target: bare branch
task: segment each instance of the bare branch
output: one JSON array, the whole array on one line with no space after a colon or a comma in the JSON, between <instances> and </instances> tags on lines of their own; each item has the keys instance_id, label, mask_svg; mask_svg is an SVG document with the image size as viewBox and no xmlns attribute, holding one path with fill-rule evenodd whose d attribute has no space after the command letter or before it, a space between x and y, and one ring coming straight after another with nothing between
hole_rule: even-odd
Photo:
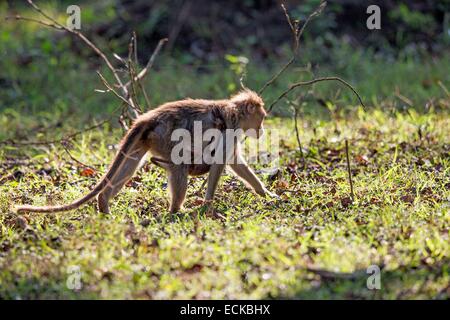
<instances>
[{"instance_id":1,"label":"bare branch","mask_svg":"<svg viewBox=\"0 0 450 320\"><path fill-rule=\"evenodd\" d=\"M350 188L350 192L352 201L356 200L355 199L354 195L353 186L352 176L350 164L349 155L349 150L348 141L346 138L345 142L346 158L348 174Z\"/></svg>"},{"instance_id":2,"label":"bare branch","mask_svg":"<svg viewBox=\"0 0 450 320\"><path fill-rule=\"evenodd\" d=\"M449 99L450 97L450 93L447 88L446 88L442 82L443 81L438 80L440 81L437 82L438 84L447 96Z\"/></svg>"},{"instance_id":3,"label":"bare branch","mask_svg":"<svg viewBox=\"0 0 450 320\"><path fill-rule=\"evenodd\" d=\"M74 157L68 149L65 143L62 143L61 145L65 152L69 155L70 159L78 164L83 167L91 169L95 172L97 172L97 169L93 167L82 162Z\"/></svg>"},{"instance_id":4,"label":"bare branch","mask_svg":"<svg viewBox=\"0 0 450 320\"><path fill-rule=\"evenodd\" d=\"M126 103L130 108L129 112L135 117L139 116L142 112L142 111L138 103L136 85L132 82L137 82L143 94L148 105L150 105L148 96L139 80L141 80L152 66L156 57L163 45L168 39L161 39L158 44L155 50L151 56L145 68L136 75L136 68L133 70L129 69L132 64L126 62L116 54L112 55L127 66L129 75L132 77L126 84L124 84L116 69L104 52L100 49L82 33L78 30L72 29L57 21L57 20L46 13L36 4L31 0L27 0L30 6L41 15L50 22L40 20L31 18L25 18L20 16L8 17L9 19L24 20L36 23L62 31L65 31L77 37L81 40L99 56L104 62L115 78L116 84L112 85L108 84L103 76L101 76L102 80L109 90L113 92L123 102L127 101ZM130 54L134 53L135 64L137 65L137 40L136 33L133 31L132 43L130 44L133 48ZM119 87L121 91L121 95L112 88L115 87ZM131 95L128 89L129 84L133 86ZM127 59L131 61L131 56Z\"/></svg>"},{"instance_id":5,"label":"bare branch","mask_svg":"<svg viewBox=\"0 0 450 320\"><path fill-rule=\"evenodd\" d=\"M150 100L146 91L142 83L139 78L139 80L137 82L141 91L143 94L145 100L146 102L147 108L148 110L151 106Z\"/></svg>"},{"instance_id":6,"label":"bare branch","mask_svg":"<svg viewBox=\"0 0 450 320\"><path fill-rule=\"evenodd\" d=\"M82 33L76 30L70 28L60 23L49 15L45 13L42 9L31 0L26 1L39 13L44 17L52 22L52 24L43 22L34 21L59 30L61 29L67 32L76 36L80 39L98 55L105 63L108 68L112 73L115 79L123 94L123 99L128 100L128 104L136 118L139 114L139 109L134 103L133 99L131 99L127 88L123 83L120 77L115 68L108 58L105 53L101 50L91 41Z\"/></svg>"},{"instance_id":7,"label":"bare branch","mask_svg":"<svg viewBox=\"0 0 450 320\"><path fill-rule=\"evenodd\" d=\"M135 31L133 31L132 34L133 43L134 53L134 61L135 65L138 65L137 47L137 35Z\"/></svg>"},{"instance_id":8,"label":"bare branch","mask_svg":"<svg viewBox=\"0 0 450 320\"><path fill-rule=\"evenodd\" d=\"M105 86L108 90L108 92L112 92L116 97L124 103L132 108L134 108L134 105L131 104L129 100L126 99L118 93L117 92L107 81L102 74L98 71L97 72L97 73Z\"/></svg>"},{"instance_id":9,"label":"bare branch","mask_svg":"<svg viewBox=\"0 0 450 320\"><path fill-rule=\"evenodd\" d=\"M344 80L338 77L325 77L321 78L317 78L312 80L300 82L295 83L289 86L289 88L282 93L279 97L272 102L268 109L269 113L277 103L293 90L298 87L307 85L311 85L318 82L327 81L338 81L350 88L357 97L360 103L363 107L364 109L366 108L360 96L356 90L355 91L354 87Z\"/></svg>"},{"instance_id":10,"label":"bare branch","mask_svg":"<svg viewBox=\"0 0 450 320\"><path fill-rule=\"evenodd\" d=\"M306 164L306 163L303 151L302 143L301 142L299 130L298 125L298 106L292 106L292 107L294 114L294 122L296 137L298 145L300 152L301 157L303 164L304 168Z\"/></svg>"},{"instance_id":11,"label":"bare branch","mask_svg":"<svg viewBox=\"0 0 450 320\"><path fill-rule=\"evenodd\" d=\"M242 89L244 90L247 89L247 88L244 83L244 81L247 75L247 71L245 66L244 69L241 75L239 80L241 88Z\"/></svg>"},{"instance_id":12,"label":"bare branch","mask_svg":"<svg viewBox=\"0 0 450 320\"><path fill-rule=\"evenodd\" d=\"M62 31L64 30L63 28L53 23L50 23L43 21L31 18L25 17L18 15L14 16L9 16L5 17L5 20L21 20L28 21L36 23Z\"/></svg>"},{"instance_id":13,"label":"bare branch","mask_svg":"<svg viewBox=\"0 0 450 320\"><path fill-rule=\"evenodd\" d=\"M122 128L123 128L124 132L126 132L130 129L129 128L126 122L126 114L127 110L126 108L122 108L122 111L120 116L119 117L118 121Z\"/></svg>"},{"instance_id":14,"label":"bare branch","mask_svg":"<svg viewBox=\"0 0 450 320\"><path fill-rule=\"evenodd\" d=\"M76 36L82 40L86 44L99 56L103 59L108 68L110 69L114 76L118 84L124 92L124 94L128 94L125 86L124 88L122 81L116 71L114 67L105 54L96 46L85 36L80 32L76 30L71 29L64 25L58 22L58 21L47 14L38 6L31 0L26 1L39 13L44 17L51 21L54 24L44 24L57 29L62 29ZM40 21L39 23L43 24Z\"/></svg>"},{"instance_id":15,"label":"bare branch","mask_svg":"<svg viewBox=\"0 0 450 320\"><path fill-rule=\"evenodd\" d=\"M301 29L299 29L299 22L295 21L293 22L284 4L281 5L287 21L293 34L294 39L294 43L293 54L291 58L271 79L267 81L259 91L259 95L263 93L267 87L274 83L281 75L284 71L288 69L290 65L294 63L297 58L299 49L300 39L306 27L311 20L313 18L321 14L327 3L327 2L322 0L318 7L309 15L303 24Z\"/></svg>"},{"instance_id":16,"label":"bare branch","mask_svg":"<svg viewBox=\"0 0 450 320\"><path fill-rule=\"evenodd\" d=\"M154 63L156 57L162 48L162 47L166 41L167 43L168 39L166 38L164 38L159 41L157 46L151 56L145 68L141 70L137 76L136 75L135 81L138 81L144 78L147 73L152 67ZM125 87L128 87L131 83L131 81L128 81L125 85Z\"/></svg>"},{"instance_id":17,"label":"bare branch","mask_svg":"<svg viewBox=\"0 0 450 320\"><path fill-rule=\"evenodd\" d=\"M136 111L138 114L142 114L142 108L140 107L137 95L136 86L135 75L135 71L134 64L132 60L132 56L135 54L136 50L135 34L133 34L131 38L129 43L129 47L128 60L126 65L131 83L131 93L129 96L130 103L131 101L135 107L136 105Z\"/></svg>"},{"instance_id":18,"label":"bare branch","mask_svg":"<svg viewBox=\"0 0 450 320\"><path fill-rule=\"evenodd\" d=\"M156 57L162 48L162 45L169 40L166 38L164 38L159 41L157 46L151 56L144 69L142 69L136 76L136 69L130 61L129 61L127 65L130 76L130 80L125 84L125 87L131 86L137 86L133 83L137 83L140 89L144 96L145 102L146 100L147 107L150 107L151 105L148 95L141 81L147 74L152 67L154 63ZM136 47L134 47L134 51L136 55ZM137 66L137 57L135 57L136 63ZM134 68L134 73L130 68ZM136 92L135 88L134 90L135 94ZM134 35L134 39L136 39L135 37Z\"/></svg>"}]
</instances>

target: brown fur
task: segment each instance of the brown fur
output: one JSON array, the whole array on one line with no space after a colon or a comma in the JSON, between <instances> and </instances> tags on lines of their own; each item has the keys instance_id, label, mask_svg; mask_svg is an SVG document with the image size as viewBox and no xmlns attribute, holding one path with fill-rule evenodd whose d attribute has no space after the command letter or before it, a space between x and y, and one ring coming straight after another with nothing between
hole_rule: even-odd
<instances>
[{"instance_id":1,"label":"brown fur","mask_svg":"<svg viewBox=\"0 0 450 320\"><path fill-rule=\"evenodd\" d=\"M213 199L216 187L225 165L191 164L184 164L176 165L171 162L171 150L177 142L171 141L171 133L178 128L183 128L192 132L194 121L202 121L203 130L212 128L227 129L260 129L265 115L262 99L253 91L245 90L227 100L214 100L188 99L167 103L140 116L123 139L119 150L106 174L98 183L93 190L83 197L67 205L38 207L30 206L19 206L15 208L19 212L52 212L73 210L97 196L99 212L109 213L109 200L117 194L123 186L132 176L144 155L149 151L154 157L152 161L166 169L168 176L171 199L170 211L174 212L180 209L184 201L187 185L187 175L201 175L209 172L208 187L205 200L209 201ZM238 175L260 195L271 194L262 184L246 164L229 165Z\"/></svg>"}]
</instances>

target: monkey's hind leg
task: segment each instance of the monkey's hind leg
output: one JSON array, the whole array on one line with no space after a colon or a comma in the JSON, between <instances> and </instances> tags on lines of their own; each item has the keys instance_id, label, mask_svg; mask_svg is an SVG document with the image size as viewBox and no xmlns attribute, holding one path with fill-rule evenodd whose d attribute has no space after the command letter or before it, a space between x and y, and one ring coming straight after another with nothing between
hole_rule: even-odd
<instances>
[{"instance_id":1,"label":"monkey's hind leg","mask_svg":"<svg viewBox=\"0 0 450 320\"><path fill-rule=\"evenodd\" d=\"M168 177L168 185L171 198L170 211L171 213L175 213L179 211L183 204L185 199L187 189L188 179L188 172L186 167L181 165L174 165L167 169Z\"/></svg>"},{"instance_id":2,"label":"monkey's hind leg","mask_svg":"<svg viewBox=\"0 0 450 320\"><path fill-rule=\"evenodd\" d=\"M131 178L138 167L141 160L147 152L147 148L140 146L126 155L122 165L119 170L115 173L113 177L108 183L101 193L97 196L98 210L103 213L110 213L109 204L109 200L116 195L121 189L126 182Z\"/></svg>"}]
</instances>

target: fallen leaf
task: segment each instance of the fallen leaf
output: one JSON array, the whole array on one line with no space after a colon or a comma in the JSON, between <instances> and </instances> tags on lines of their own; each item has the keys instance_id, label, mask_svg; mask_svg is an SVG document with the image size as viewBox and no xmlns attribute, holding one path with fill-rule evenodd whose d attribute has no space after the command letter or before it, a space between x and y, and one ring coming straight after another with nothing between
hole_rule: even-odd
<instances>
[{"instance_id":1,"label":"fallen leaf","mask_svg":"<svg viewBox=\"0 0 450 320\"><path fill-rule=\"evenodd\" d=\"M289 183L285 180L278 180L276 186L277 184L277 188L284 189L288 189L289 187Z\"/></svg>"},{"instance_id":2,"label":"fallen leaf","mask_svg":"<svg viewBox=\"0 0 450 320\"><path fill-rule=\"evenodd\" d=\"M413 203L415 198L414 197L414 196L407 194L409 195L405 195L401 197L400 196L400 200L406 203Z\"/></svg>"},{"instance_id":3,"label":"fallen leaf","mask_svg":"<svg viewBox=\"0 0 450 320\"><path fill-rule=\"evenodd\" d=\"M185 272L190 273L196 273L201 271L204 267L202 264L199 264L198 263L194 264L194 265L190 267L185 269Z\"/></svg>"},{"instance_id":4,"label":"fallen leaf","mask_svg":"<svg viewBox=\"0 0 450 320\"><path fill-rule=\"evenodd\" d=\"M373 196L370 200L370 203L373 204L380 204L381 202L378 198L374 197Z\"/></svg>"},{"instance_id":5,"label":"fallen leaf","mask_svg":"<svg viewBox=\"0 0 450 320\"><path fill-rule=\"evenodd\" d=\"M341 198L341 202L342 206L346 208L351 204L353 203L353 200L349 197L343 197L345 198Z\"/></svg>"},{"instance_id":6,"label":"fallen leaf","mask_svg":"<svg viewBox=\"0 0 450 320\"><path fill-rule=\"evenodd\" d=\"M333 201L329 201L325 206L329 208L333 207L334 204Z\"/></svg>"},{"instance_id":7,"label":"fallen leaf","mask_svg":"<svg viewBox=\"0 0 450 320\"><path fill-rule=\"evenodd\" d=\"M193 200L193 205L195 206L199 206L204 204L204 200L202 199L203 198L197 197Z\"/></svg>"},{"instance_id":8,"label":"fallen leaf","mask_svg":"<svg viewBox=\"0 0 450 320\"><path fill-rule=\"evenodd\" d=\"M96 175L96 171L91 168L84 168L80 173L81 176L86 177L92 177Z\"/></svg>"},{"instance_id":9,"label":"fallen leaf","mask_svg":"<svg viewBox=\"0 0 450 320\"><path fill-rule=\"evenodd\" d=\"M363 155L357 155L355 158L356 162L361 165L365 165L364 166L368 164L368 160L367 156Z\"/></svg>"}]
</instances>

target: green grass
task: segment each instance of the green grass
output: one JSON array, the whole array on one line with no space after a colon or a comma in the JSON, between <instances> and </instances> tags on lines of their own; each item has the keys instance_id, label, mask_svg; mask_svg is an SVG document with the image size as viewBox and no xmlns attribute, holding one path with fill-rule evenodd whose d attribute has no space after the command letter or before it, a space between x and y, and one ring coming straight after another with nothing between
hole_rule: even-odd
<instances>
[{"instance_id":1,"label":"green grass","mask_svg":"<svg viewBox=\"0 0 450 320\"><path fill-rule=\"evenodd\" d=\"M301 102L300 134L307 163L302 165L291 118L273 117L267 126L281 129L282 144L279 174L269 176L256 165L259 176L283 200L271 201L254 196L234 177L227 175L218 191L215 206L225 219L208 217L198 203L203 178L191 179L185 209L178 215L169 215L164 171L148 164L114 200L111 215L98 214L92 204L67 213L17 215L10 210L13 204L67 203L89 191L106 169L123 134L114 121L77 137L66 146L73 158L96 168L97 176L85 176L81 165L74 161L60 144L17 147L0 143L0 178L10 177L0 182L0 299L53 298L197 298L301 298L398 299L449 298L450 210L450 99L443 88L450 88L448 51L433 57L406 56L393 61L343 43L327 51L314 43L303 43L300 62L263 94L268 104L293 81L309 79L311 70L317 76L340 76L356 86L369 108L366 112L357 108L355 98L348 90L333 83L318 83L312 90L303 88L288 96L292 103L282 101L275 110L276 115L290 116L290 107L300 93L309 93ZM78 53L67 38L55 36L55 32L25 23L9 22L2 24L0 36L0 140L35 141L59 138L107 118L118 104L113 96L93 92L103 85L93 71L101 66L85 49ZM153 105L185 97L224 98L237 89L239 78L224 58L206 64L186 55L171 57L161 55L145 82ZM258 89L290 55L286 44L282 55L263 61L250 60L246 82L250 88ZM371 265L381 266L381 290L368 290L366 268ZM344 139L349 139L355 198L351 203L344 147ZM70 290L66 284L73 276L69 269L75 266L82 272L82 290ZM95 39L103 48L111 46L115 52L119 45ZM314 65L306 71L301 67L309 62ZM25 7L23 15L32 15Z\"/></svg>"},{"instance_id":2,"label":"green grass","mask_svg":"<svg viewBox=\"0 0 450 320\"><path fill-rule=\"evenodd\" d=\"M261 175L270 189L281 196L281 201L264 200L250 193L233 177L227 175L217 193L216 208L226 219L208 217L196 203L202 179L192 179L188 192L188 200L182 213L175 215L168 214L164 174L161 169L147 165L115 199L110 215L97 214L92 204L71 212L55 214L26 214L20 217L10 211L10 205L17 203L43 204L68 202L87 192L97 181L97 177L82 177L81 167L70 159L61 146L14 148L1 148L1 174L16 172L20 179L13 179L0 186L0 298L7 298L254 298L355 298L359 299L388 298L448 298L449 269L450 175L449 116L444 113L396 113L390 116L377 109L325 120L301 119L301 136L307 153L306 168L302 169L291 120L277 118L269 121L269 127L281 127L282 142L280 172L275 178ZM84 134L70 149L73 156L86 163L99 166L98 171L104 170L114 154L110 147L119 141L121 131L106 129ZM349 139L356 201L349 204L349 187L345 162L344 139ZM373 264L381 266L381 290L368 290L366 268ZM76 292L66 287L69 266L78 266L82 272L82 289ZM420 140L417 132L420 125L422 129ZM55 131L67 132L65 127Z\"/></svg>"}]
</instances>

